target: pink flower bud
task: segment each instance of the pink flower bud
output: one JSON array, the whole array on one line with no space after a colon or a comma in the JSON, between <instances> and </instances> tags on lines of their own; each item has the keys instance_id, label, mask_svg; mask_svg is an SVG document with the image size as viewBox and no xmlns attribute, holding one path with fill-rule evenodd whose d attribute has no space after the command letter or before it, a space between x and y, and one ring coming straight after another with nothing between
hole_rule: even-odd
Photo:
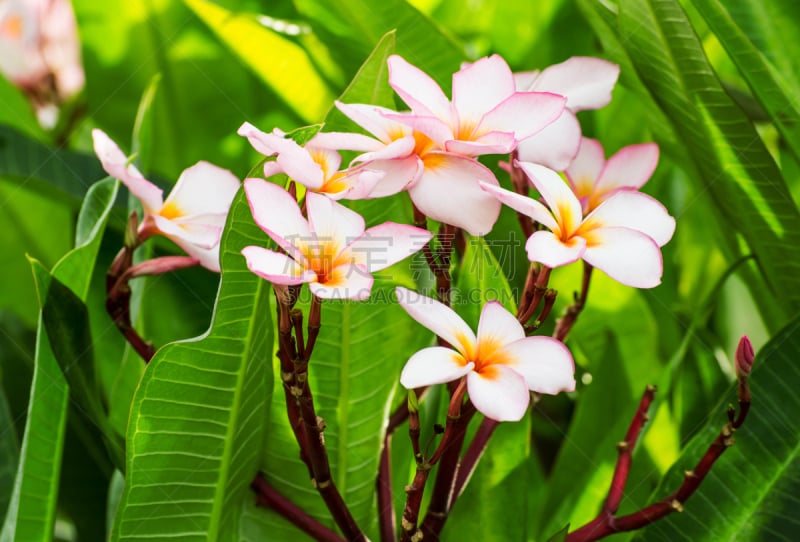
<instances>
[{"instance_id":1,"label":"pink flower bud","mask_svg":"<svg viewBox=\"0 0 800 542\"><path fill-rule=\"evenodd\" d=\"M738 376L745 377L749 375L751 371L754 359L754 350L752 344L747 336L745 334L740 340L736 350L735 356L736 370Z\"/></svg>"}]
</instances>

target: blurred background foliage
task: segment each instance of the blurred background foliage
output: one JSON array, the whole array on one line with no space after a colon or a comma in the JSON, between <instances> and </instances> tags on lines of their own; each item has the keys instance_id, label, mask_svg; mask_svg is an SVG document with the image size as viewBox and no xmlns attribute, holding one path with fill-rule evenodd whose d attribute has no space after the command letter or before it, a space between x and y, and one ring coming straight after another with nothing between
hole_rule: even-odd
<instances>
[{"instance_id":1,"label":"blurred background foliage","mask_svg":"<svg viewBox=\"0 0 800 542\"><path fill-rule=\"evenodd\" d=\"M386 32L397 29L390 46L447 87L460 62L499 52L515 71L539 69L577 55L602 56L623 66L612 103L602 110L579 113L585 135L602 140L608 156L623 146L651 140L661 144L661 161L645 191L661 199L679 223L674 239L664 248L664 283L655 290L633 290L595 272L588 305L568 341L577 361L578 390L569 396L543 398L526 422L502 426L444 534L447 540L543 540L566 524L579 525L593 518L607 490L619 442L646 383L659 384L659 398L636 458L623 513L652 501L658 484L692 439L722 425L724 418L714 408L733 380L732 355L740 335L747 333L759 351L789 323L790 327L770 348L777 372L764 375L759 393L776 394L774 411L766 406L763 416L797 411L797 341L790 323L800 307L799 175L800 7L790 0L537 0L316 1L74 0L86 87L63 105L58 124L43 130L22 91L0 77L0 237L3 246L0 280L0 518L11 500L29 404L40 304L28 257L50 270L72 247L78 212L88 187L105 176L91 152L90 129L101 128L135 156L142 171L167 188L183 169L202 159L226 167L242 179L260 159L236 130L246 120L267 131L275 127L287 130L322 121ZM50 506L58 540L96 540L104 537L121 490L120 478L95 432L105 432L106 443L126 436L128 413L142 370L103 311L103 275L120 244L128 210L123 193L107 203L107 224L84 300L89 309L95 368L110 426L102 429L72 391L66 428L57 441L64 453ZM672 540L675 532L691 533L690 540L716 540L701 527L723 523L738 502L738 521L765 515L764 528L737 540L792 539L787 500L797 482L797 423L784 427L767 416L758 434L742 430L740 441L764 440L794 433L776 467L742 455L775 476L755 502L770 510L740 509L741 475L727 487L724 474L739 473L741 462L718 467L718 483L691 500L683 517L650 528L643 540ZM136 285L136 320L156 346L199 335L209 327L219 277L197 268L145 280ZM521 290L528 264L514 214L505 210L493 234L471 246L498 281L459 279L472 288ZM256 539L267 530L282 540L296 540L290 527L242 499L239 520L221 519L220 539ZM402 428L395 439L395 491L399 509L412 462ZM564 309L580 282L580 265L555 271L552 284L560 293L554 315ZM398 197L366 206L367 219L412 220L408 203ZM263 455L268 466L286 428L271 427ZM315 494L298 488L294 497L323 515ZM374 509L361 493L358 503L374 535ZM341 431L329 422L333 450L348 448ZM344 322L363 322L361 308L342 308ZM347 424L346 406L331 404L330 416ZM166 242L155 244L156 254L176 251ZM679 473L697 459L697 453L675 467ZM334 112L328 126L348 126ZM425 408L440 411L434 394ZM707 512L698 501L718 503ZM332 338L331 356L342 356ZM485 161L506 182L496 163ZM386 96L385 78L375 85ZM14 535L7 524L0 539ZM392 360L393 372L405 360Z\"/></svg>"}]
</instances>

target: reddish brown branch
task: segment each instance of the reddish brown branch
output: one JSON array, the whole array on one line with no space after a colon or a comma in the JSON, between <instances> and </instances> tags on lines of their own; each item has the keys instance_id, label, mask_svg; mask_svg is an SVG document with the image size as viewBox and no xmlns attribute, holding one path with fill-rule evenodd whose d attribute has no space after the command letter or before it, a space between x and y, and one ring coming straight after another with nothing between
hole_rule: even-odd
<instances>
[{"instance_id":1,"label":"reddish brown branch","mask_svg":"<svg viewBox=\"0 0 800 542\"><path fill-rule=\"evenodd\" d=\"M563 342L567 337L584 307L587 299L593 267L584 261L584 269L581 289L580 294L577 295L574 303L567 307L562 317L557 320L554 332L553 337Z\"/></svg>"},{"instance_id":2,"label":"reddish brown branch","mask_svg":"<svg viewBox=\"0 0 800 542\"><path fill-rule=\"evenodd\" d=\"M453 495L453 501L450 508L452 508L456 501L461 495L474 472L480 459L485 451L489 440L500 423L489 418L484 418L479 427L475 436L471 442L465 453L456 477Z\"/></svg>"},{"instance_id":3,"label":"reddish brown branch","mask_svg":"<svg viewBox=\"0 0 800 542\"><path fill-rule=\"evenodd\" d=\"M345 542L345 539L319 522L268 484L263 475L260 471L251 485L257 497L257 505L263 507L272 509L285 518L305 533L320 542Z\"/></svg>"},{"instance_id":4,"label":"reddish brown branch","mask_svg":"<svg viewBox=\"0 0 800 542\"><path fill-rule=\"evenodd\" d=\"M750 393L747 383L747 374L740 375L738 392L740 408L739 416L735 416L729 412L729 422L723 426L718 436L714 439L698 462L695 468L685 473L682 484L673 494L634 513L619 517L614 516L622 499L625 482L630 466L630 450L637 439L646 418L646 408L652 400L652 394L648 398L648 388L620 449L620 455L606 502L600 514L590 522L567 535L566 542L588 542L601 539L612 534L640 529L674 512L681 512L686 502L698 489L716 461L734 442L733 435L735 431L745 420L749 406Z\"/></svg>"}]
</instances>

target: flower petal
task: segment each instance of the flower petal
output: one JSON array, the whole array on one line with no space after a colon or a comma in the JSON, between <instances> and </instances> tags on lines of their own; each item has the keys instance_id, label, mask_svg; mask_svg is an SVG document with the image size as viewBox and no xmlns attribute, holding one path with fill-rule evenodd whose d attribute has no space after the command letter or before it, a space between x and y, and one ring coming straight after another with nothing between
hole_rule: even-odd
<instances>
[{"instance_id":1,"label":"flower petal","mask_svg":"<svg viewBox=\"0 0 800 542\"><path fill-rule=\"evenodd\" d=\"M132 194L141 200L145 213L150 214L157 213L162 206L163 191L146 179L142 175L134 165L128 164L128 160L113 140L108 137L104 132L95 128L92 133L94 149L105 171L111 176L120 180Z\"/></svg>"},{"instance_id":2,"label":"flower petal","mask_svg":"<svg viewBox=\"0 0 800 542\"><path fill-rule=\"evenodd\" d=\"M534 90L553 92L568 97L567 107L574 112L600 108L608 104L611 100L611 92L619 75L619 66L599 58L587 57L573 57L561 63L544 69L534 83Z\"/></svg>"},{"instance_id":3,"label":"flower petal","mask_svg":"<svg viewBox=\"0 0 800 542\"><path fill-rule=\"evenodd\" d=\"M256 224L270 236L280 247L299 261L303 261L304 257L291 241L307 240L311 238L311 234L308 223L302 214L294 198L284 189L274 184L261 179L252 178L244 181L244 187L252 214Z\"/></svg>"},{"instance_id":4,"label":"flower petal","mask_svg":"<svg viewBox=\"0 0 800 542\"><path fill-rule=\"evenodd\" d=\"M182 241L178 239L172 240L185 251L190 256L198 260L198 263L209 270L217 273L221 271L220 264L220 244L218 243L211 248L207 249L203 249L194 245Z\"/></svg>"},{"instance_id":5,"label":"flower petal","mask_svg":"<svg viewBox=\"0 0 800 542\"><path fill-rule=\"evenodd\" d=\"M493 131L482 135L472 140L447 140L444 145L445 151L465 156L479 156L487 154L507 154L514 150L517 144L517 140L511 132L505 132Z\"/></svg>"},{"instance_id":6,"label":"flower petal","mask_svg":"<svg viewBox=\"0 0 800 542\"><path fill-rule=\"evenodd\" d=\"M516 90L524 92L532 91L536 80L539 76L541 72L540 70L532 70L534 71L516 72L513 74Z\"/></svg>"},{"instance_id":7,"label":"flower petal","mask_svg":"<svg viewBox=\"0 0 800 542\"><path fill-rule=\"evenodd\" d=\"M271 156L277 154L278 150L274 148L273 143L276 139L282 139L282 137L273 133L267 133L260 130L248 122L244 122L237 131L238 135L246 137L251 145L256 151L265 156Z\"/></svg>"},{"instance_id":8,"label":"flower petal","mask_svg":"<svg viewBox=\"0 0 800 542\"><path fill-rule=\"evenodd\" d=\"M434 236L427 230L403 224L397 224L390 221L365 230L363 235L351 243L347 248L355 262L362 265L371 272L380 271L412 255L419 250Z\"/></svg>"},{"instance_id":9,"label":"flower petal","mask_svg":"<svg viewBox=\"0 0 800 542\"><path fill-rule=\"evenodd\" d=\"M411 136L405 136L390 143L372 152L366 152L356 157L353 162L367 162L375 160L401 160L408 157L411 157L416 145L416 140ZM412 156L416 159L416 154Z\"/></svg>"},{"instance_id":10,"label":"flower petal","mask_svg":"<svg viewBox=\"0 0 800 542\"><path fill-rule=\"evenodd\" d=\"M452 80L452 102L458 117L459 126L469 125L478 126L485 114L497 107L502 102L516 92L512 73L508 65L503 58L496 54L491 56L482 58L454 73Z\"/></svg>"},{"instance_id":11,"label":"flower petal","mask_svg":"<svg viewBox=\"0 0 800 542\"><path fill-rule=\"evenodd\" d=\"M233 199L240 186L239 180L229 171L204 161L200 161L193 166L183 171L171 192L165 201L160 214L168 218L185 217L193 215L214 214L222 214L226 216Z\"/></svg>"},{"instance_id":12,"label":"flower petal","mask_svg":"<svg viewBox=\"0 0 800 542\"><path fill-rule=\"evenodd\" d=\"M488 418L497 421L519 421L526 413L530 400L530 395L524 378L511 368L501 365L491 365L482 369L480 373L473 371L467 375L467 383L469 398L479 412Z\"/></svg>"},{"instance_id":13,"label":"flower petal","mask_svg":"<svg viewBox=\"0 0 800 542\"><path fill-rule=\"evenodd\" d=\"M651 288L660 284L663 268L661 252L654 240L645 234L632 229L621 227L604 227L592 231L586 235L587 245L583 258L586 262L608 274L612 279L629 286L640 288Z\"/></svg>"},{"instance_id":14,"label":"flower petal","mask_svg":"<svg viewBox=\"0 0 800 542\"><path fill-rule=\"evenodd\" d=\"M597 180L596 189L606 192L622 187L639 188L645 184L651 177L657 165L659 157L659 146L654 143L646 143L623 147L607 161Z\"/></svg>"},{"instance_id":15,"label":"flower petal","mask_svg":"<svg viewBox=\"0 0 800 542\"><path fill-rule=\"evenodd\" d=\"M655 198L640 192L621 189L601 204L586 218L585 223L590 227L624 227L639 231L650 237L661 247L673 237L676 225L675 219L669 215L667 209Z\"/></svg>"},{"instance_id":16,"label":"flower petal","mask_svg":"<svg viewBox=\"0 0 800 542\"><path fill-rule=\"evenodd\" d=\"M386 117L385 114L396 114L396 112L390 109L368 104L346 104L336 101L335 104L339 110L354 122L372 134L382 142L386 144L397 138L398 135L410 135L410 130L404 125Z\"/></svg>"},{"instance_id":17,"label":"flower petal","mask_svg":"<svg viewBox=\"0 0 800 542\"><path fill-rule=\"evenodd\" d=\"M321 241L335 243L340 252L350 243L364 234L365 223L362 216L325 196L309 192L306 196L306 203L309 224L317 239Z\"/></svg>"},{"instance_id":18,"label":"flower petal","mask_svg":"<svg viewBox=\"0 0 800 542\"><path fill-rule=\"evenodd\" d=\"M224 217L218 218L215 222L211 217L215 215L203 215L208 219L182 221L180 222L171 220L159 215L149 215L158 230L163 234L175 242L180 239L189 244L202 249L207 249L211 248L219 243L224 224Z\"/></svg>"},{"instance_id":19,"label":"flower petal","mask_svg":"<svg viewBox=\"0 0 800 542\"><path fill-rule=\"evenodd\" d=\"M440 337L459 351L465 358L470 359L474 357L476 341L474 333L464 321L450 308L438 301L402 287L396 287L398 302L413 319Z\"/></svg>"},{"instance_id":20,"label":"flower petal","mask_svg":"<svg viewBox=\"0 0 800 542\"><path fill-rule=\"evenodd\" d=\"M475 365L473 363L469 363L457 352L449 348L436 346L422 349L413 355L407 362L400 375L400 382L406 389L412 389L444 383L456 380L469 373Z\"/></svg>"},{"instance_id":21,"label":"flower petal","mask_svg":"<svg viewBox=\"0 0 800 542\"><path fill-rule=\"evenodd\" d=\"M342 299L363 300L369 298L374 279L371 274L361 265L348 264L335 267L328 275L324 283L313 281L308 285L312 293L319 298L330 299Z\"/></svg>"},{"instance_id":22,"label":"flower petal","mask_svg":"<svg viewBox=\"0 0 800 542\"><path fill-rule=\"evenodd\" d=\"M562 266L576 261L583 256L586 246L586 241L582 238L577 236L572 238L566 243L562 242L557 236L550 232L541 230L533 233L529 238L526 244L526 249L529 260L533 262L539 262L551 268Z\"/></svg>"},{"instance_id":23,"label":"flower petal","mask_svg":"<svg viewBox=\"0 0 800 542\"><path fill-rule=\"evenodd\" d=\"M307 149L302 147L292 140L279 137L275 137L271 143L278 153L276 161L284 172L292 179L312 190L320 188L327 177L326 172L321 164L314 160L312 148ZM321 149L316 149L320 157L326 153Z\"/></svg>"},{"instance_id":24,"label":"flower petal","mask_svg":"<svg viewBox=\"0 0 800 542\"><path fill-rule=\"evenodd\" d=\"M446 121L452 119L450 102L440 87L433 79L418 68L412 65L399 55L392 55L388 58L389 78L389 84L415 114L431 115Z\"/></svg>"},{"instance_id":25,"label":"flower petal","mask_svg":"<svg viewBox=\"0 0 800 542\"><path fill-rule=\"evenodd\" d=\"M427 136L432 142L432 147L439 150L444 149L445 142L455 139L456 135L453 127L437 117L407 113L385 113L386 118L406 125L409 128ZM423 149L414 149L419 155L424 154Z\"/></svg>"},{"instance_id":26,"label":"flower petal","mask_svg":"<svg viewBox=\"0 0 800 542\"><path fill-rule=\"evenodd\" d=\"M257 246L248 246L241 250L246 259L249 270L273 283L283 285L295 285L316 280L316 274L312 271L306 269L288 256Z\"/></svg>"},{"instance_id":27,"label":"flower petal","mask_svg":"<svg viewBox=\"0 0 800 542\"><path fill-rule=\"evenodd\" d=\"M380 141L372 137L363 134L340 132L319 132L309 141L308 146L336 150L351 150L364 152L369 151L375 151L383 148L384 144Z\"/></svg>"},{"instance_id":28,"label":"flower petal","mask_svg":"<svg viewBox=\"0 0 800 542\"><path fill-rule=\"evenodd\" d=\"M482 181L494 185L498 183L492 172L480 163L472 159L452 154L431 152L427 154L424 161L425 168L418 182L408 190L412 200L419 210L430 218L464 229L472 235L478 236L487 234L493 227L499 215L501 205L493 196L483 191L477 182Z\"/></svg>"},{"instance_id":29,"label":"flower petal","mask_svg":"<svg viewBox=\"0 0 800 542\"><path fill-rule=\"evenodd\" d=\"M533 185L542 195L557 221L560 229L570 235L577 229L582 220L582 205L570 188L557 173L543 166L526 162L518 162L518 166L525 172Z\"/></svg>"},{"instance_id":30,"label":"flower petal","mask_svg":"<svg viewBox=\"0 0 800 542\"><path fill-rule=\"evenodd\" d=\"M485 355L491 355L492 353L485 348L496 349L525 337L524 329L514 316L497 301L488 301L481 311L477 334L479 358L483 360Z\"/></svg>"},{"instance_id":31,"label":"flower petal","mask_svg":"<svg viewBox=\"0 0 800 542\"><path fill-rule=\"evenodd\" d=\"M566 170L565 173L574 193L580 198L590 196L595 188L595 184L605 164L605 158L603 148L599 141L589 138L582 138L580 142L580 146L577 154L572 162Z\"/></svg>"},{"instance_id":32,"label":"flower petal","mask_svg":"<svg viewBox=\"0 0 800 542\"><path fill-rule=\"evenodd\" d=\"M516 92L484 116L478 127L479 134L491 131L499 131L513 133L516 139L520 140L537 133L557 119L563 112L566 99L562 96L556 94L540 92Z\"/></svg>"},{"instance_id":33,"label":"flower petal","mask_svg":"<svg viewBox=\"0 0 800 542\"><path fill-rule=\"evenodd\" d=\"M519 160L543 165L556 171L564 171L574 159L579 148L581 139L581 126L573 113L565 109L560 117L537 133L520 141L517 147L517 154Z\"/></svg>"},{"instance_id":34,"label":"flower petal","mask_svg":"<svg viewBox=\"0 0 800 542\"><path fill-rule=\"evenodd\" d=\"M550 211L542 204L538 201L532 198L483 182L479 182L481 189L492 195L502 203L544 225L550 229L554 229L558 227Z\"/></svg>"},{"instance_id":35,"label":"flower petal","mask_svg":"<svg viewBox=\"0 0 800 542\"><path fill-rule=\"evenodd\" d=\"M424 168L422 161L415 155L405 158L382 160L375 160L364 163L365 167L383 172L383 176L378 181L368 196L370 198L378 198L393 195L405 189L418 181L423 172Z\"/></svg>"},{"instance_id":36,"label":"flower petal","mask_svg":"<svg viewBox=\"0 0 800 542\"><path fill-rule=\"evenodd\" d=\"M554 394L564 391L574 391L575 387L574 370L574 361L570 352L562 342L549 337L527 337L505 346L502 350L503 357L507 365L523 376L529 390L539 393Z\"/></svg>"}]
</instances>

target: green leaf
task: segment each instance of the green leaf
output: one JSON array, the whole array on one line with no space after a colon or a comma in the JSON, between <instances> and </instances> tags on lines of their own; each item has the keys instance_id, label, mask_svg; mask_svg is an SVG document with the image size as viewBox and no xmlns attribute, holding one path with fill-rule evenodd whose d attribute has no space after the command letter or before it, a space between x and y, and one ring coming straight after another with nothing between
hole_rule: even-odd
<instances>
[{"instance_id":1,"label":"green leaf","mask_svg":"<svg viewBox=\"0 0 800 542\"><path fill-rule=\"evenodd\" d=\"M741 233L753 251L779 304L790 313L800 305L800 289L791 287L797 280L800 255L784 249L800 242L800 216L776 165L755 129L723 89L704 53L700 42L678 2L674 0L623 0L620 4L619 23L623 40L641 78L672 123L677 135L683 139L700 177L694 179L710 191L731 228Z\"/></svg>"},{"instance_id":2,"label":"green leaf","mask_svg":"<svg viewBox=\"0 0 800 542\"><path fill-rule=\"evenodd\" d=\"M3 428L0 432L0 518L4 518L10 501L19 455L19 443L13 420L6 397L5 391L0 386L0 428Z\"/></svg>"},{"instance_id":3,"label":"green leaf","mask_svg":"<svg viewBox=\"0 0 800 542\"><path fill-rule=\"evenodd\" d=\"M800 112L795 105L794 94L789 91L781 73L769 62L731 17L726 7L718 0L696 0L694 4L744 77L752 91L769 114L783 137L798 159L800 159Z\"/></svg>"},{"instance_id":4,"label":"green leaf","mask_svg":"<svg viewBox=\"0 0 800 542\"><path fill-rule=\"evenodd\" d=\"M796 392L800 382L800 370L796 362L800 354L800 320L795 319L758 353L750 380L752 404L747 420L735 435L736 441L717 461L695 495L687 502L683 513L673 514L643 530L636 539L650 541L692 540L700 542L726 540L748 541L767 540L795 540L797 531L796 496L800 488L798 474L800 463L800 436L797 431L797 421L800 417L800 399ZM708 417L706 424L691 441L652 496L653 500L664 498L680 486L685 471L694 466L727 421L726 410L728 404L736 401L733 387Z\"/></svg>"},{"instance_id":5,"label":"green leaf","mask_svg":"<svg viewBox=\"0 0 800 542\"><path fill-rule=\"evenodd\" d=\"M39 318L36 343L36 358L28 412L11 504L0 536L0 540L52 540L62 453L64 443L69 387L56 360L45 325L42 311ZM78 246L63 257L53 268L52 277L62 282L80 297L81 301L85 300L105 224L116 196L118 183L110 178L95 184L89 191L79 219ZM52 275L35 260L32 264L41 306L47 298Z\"/></svg>"},{"instance_id":6,"label":"green leaf","mask_svg":"<svg viewBox=\"0 0 800 542\"><path fill-rule=\"evenodd\" d=\"M186 4L255 74L275 92L302 118L309 123L323 118L335 96L316 69L309 55L299 46L258 22L257 18L252 15L234 13L205 0L184 0Z\"/></svg>"},{"instance_id":7,"label":"green leaf","mask_svg":"<svg viewBox=\"0 0 800 542\"><path fill-rule=\"evenodd\" d=\"M0 177L7 177L22 186L36 190L49 197L57 196L64 201L76 204L83 199L91 183L106 176L102 169L98 160L92 155L56 148L51 148L8 126L0 125Z\"/></svg>"},{"instance_id":8,"label":"green leaf","mask_svg":"<svg viewBox=\"0 0 800 542\"><path fill-rule=\"evenodd\" d=\"M249 487L259 467L259 456L265 436L267 406L270 398L273 333L268 307L269 284L249 271L239 251L245 246L262 243L263 233L253 222L244 192L240 191L231 208L221 247L222 278L211 327L206 334L198 338L169 344L160 349L147 368L134 398L128 429L127 477L123 496L115 517L112 540L174 537L178 532L186 540L235 540L243 505L254 498Z\"/></svg>"},{"instance_id":9,"label":"green leaf","mask_svg":"<svg viewBox=\"0 0 800 542\"><path fill-rule=\"evenodd\" d=\"M565 542L569 531L569 524L565 526L565 527L548 538L547 542Z\"/></svg>"},{"instance_id":10,"label":"green leaf","mask_svg":"<svg viewBox=\"0 0 800 542\"><path fill-rule=\"evenodd\" d=\"M349 103L360 103L393 108L394 104L393 91L388 83L388 69L387 60L390 55L394 53L396 46L396 31L391 31L382 37L375 47L341 97L346 98ZM326 116L325 131L353 131L362 129L333 106Z\"/></svg>"},{"instance_id":11,"label":"green leaf","mask_svg":"<svg viewBox=\"0 0 800 542\"><path fill-rule=\"evenodd\" d=\"M423 15L415 8L402 0L386 0L378 3L361 0L341 0L334 3L309 0L296 0L297 9L315 25L326 29L340 41L345 40L352 47L358 46L364 55L369 54L387 33L393 30L397 32L396 52L427 73L439 83L446 92L450 89L452 73L457 70L466 55L463 47L441 29L434 20ZM338 47L337 42L333 41L328 47Z\"/></svg>"},{"instance_id":12,"label":"green leaf","mask_svg":"<svg viewBox=\"0 0 800 542\"><path fill-rule=\"evenodd\" d=\"M44 133L36 118L34 110L30 102L20 89L13 85L10 81L0 74L0 124L9 126L26 134L28 136L40 140L44 140Z\"/></svg>"}]
</instances>

